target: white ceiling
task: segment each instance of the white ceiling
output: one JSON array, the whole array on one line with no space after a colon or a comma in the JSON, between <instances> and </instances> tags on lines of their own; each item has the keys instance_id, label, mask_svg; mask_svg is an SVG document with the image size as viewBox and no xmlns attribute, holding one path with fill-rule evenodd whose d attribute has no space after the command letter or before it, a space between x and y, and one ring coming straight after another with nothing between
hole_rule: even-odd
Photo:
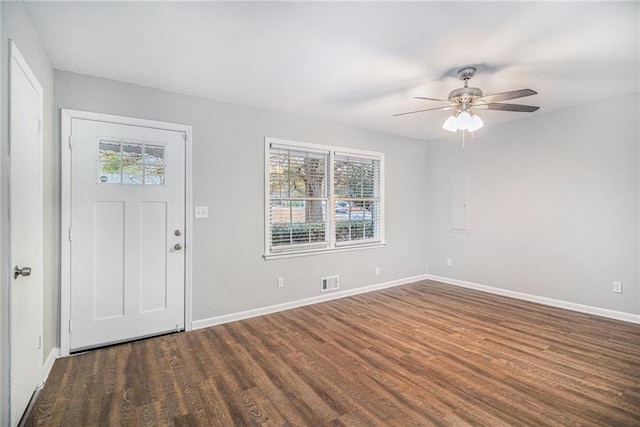
<instances>
[{"instance_id":1,"label":"white ceiling","mask_svg":"<svg viewBox=\"0 0 640 427\"><path fill-rule=\"evenodd\" d=\"M481 88L486 94L524 88L536 89L540 94L512 102L541 106L537 114L639 91L639 2L404 2L311 3L305 2L109 2L27 2L24 6L49 54L55 68L253 107L327 119L383 132L426 140L449 134L440 128L448 112L430 112L393 118L393 114L433 106L427 101L413 100L413 96L446 98L449 91L461 85L454 72L464 65L476 65L479 71L470 84ZM480 113L486 125L526 118L529 113L487 111Z\"/></svg>"}]
</instances>

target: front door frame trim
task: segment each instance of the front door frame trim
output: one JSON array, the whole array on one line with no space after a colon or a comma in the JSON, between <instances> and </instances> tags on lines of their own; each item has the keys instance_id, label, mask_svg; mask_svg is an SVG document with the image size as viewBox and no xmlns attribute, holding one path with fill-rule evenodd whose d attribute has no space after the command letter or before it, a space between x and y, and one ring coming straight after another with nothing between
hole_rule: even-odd
<instances>
[{"instance_id":1,"label":"front door frame trim","mask_svg":"<svg viewBox=\"0 0 640 427\"><path fill-rule=\"evenodd\" d=\"M192 127L186 125L98 113L66 109L61 109L61 203L61 282L60 305L60 350L61 356L69 355L70 349L71 289L71 238L69 234L71 229L71 160L72 142L72 119L83 119L116 124L129 125L181 132L185 134L185 241L184 245L185 255L185 291L184 324L187 331L192 329L192 258L193 254L192 245L193 240L192 153Z\"/></svg>"}]
</instances>

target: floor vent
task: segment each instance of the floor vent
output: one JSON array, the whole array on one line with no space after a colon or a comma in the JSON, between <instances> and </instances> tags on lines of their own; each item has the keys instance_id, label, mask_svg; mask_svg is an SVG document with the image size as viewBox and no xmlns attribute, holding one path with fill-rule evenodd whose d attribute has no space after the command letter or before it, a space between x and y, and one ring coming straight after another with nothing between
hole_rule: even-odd
<instances>
[{"instance_id":1,"label":"floor vent","mask_svg":"<svg viewBox=\"0 0 640 427\"><path fill-rule=\"evenodd\" d=\"M329 291L338 289L339 287L339 275L333 275L335 276L331 276L323 277L321 279L321 292Z\"/></svg>"}]
</instances>

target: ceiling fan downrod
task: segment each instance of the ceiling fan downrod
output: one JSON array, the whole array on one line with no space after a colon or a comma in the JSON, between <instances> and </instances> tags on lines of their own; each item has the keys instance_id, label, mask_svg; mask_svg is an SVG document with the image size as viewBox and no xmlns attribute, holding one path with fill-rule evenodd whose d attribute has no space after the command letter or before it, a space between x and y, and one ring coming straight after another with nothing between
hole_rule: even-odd
<instances>
[{"instance_id":1,"label":"ceiling fan downrod","mask_svg":"<svg viewBox=\"0 0 640 427\"><path fill-rule=\"evenodd\" d=\"M476 74L476 67L466 67L459 70L457 73L458 78L464 82L464 87L455 89L450 92L448 97L449 101L456 102L462 104L472 104L477 99L482 97L483 93L481 89L474 87L468 87L468 81Z\"/></svg>"}]
</instances>

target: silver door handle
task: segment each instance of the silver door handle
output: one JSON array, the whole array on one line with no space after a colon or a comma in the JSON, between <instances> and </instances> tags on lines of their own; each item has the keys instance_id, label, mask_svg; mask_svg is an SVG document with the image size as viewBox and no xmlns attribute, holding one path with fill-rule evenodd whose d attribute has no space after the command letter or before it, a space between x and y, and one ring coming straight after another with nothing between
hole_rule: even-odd
<instances>
[{"instance_id":1,"label":"silver door handle","mask_svg":"<svg viewBox=\"0 0 640 427\"><path fill-rule=\"evenodd\" d=\"M20 276L25 276L23 277L30 276L31 274L31 269L30 267L26 267L20 268L18 266L14 266L14 279L16 279Z\"/></svg>"},{"instance_id":2,"label":"silver door handle","mask_svg":"<svg viewBox=\"0 0 640 427\"><path fill-rule=\"evenodd\" d=\"M174 249L176 250L180 250L182 249L182 245L179 243L178 243L174 245Z\"/></svg>"}]
</instances>

